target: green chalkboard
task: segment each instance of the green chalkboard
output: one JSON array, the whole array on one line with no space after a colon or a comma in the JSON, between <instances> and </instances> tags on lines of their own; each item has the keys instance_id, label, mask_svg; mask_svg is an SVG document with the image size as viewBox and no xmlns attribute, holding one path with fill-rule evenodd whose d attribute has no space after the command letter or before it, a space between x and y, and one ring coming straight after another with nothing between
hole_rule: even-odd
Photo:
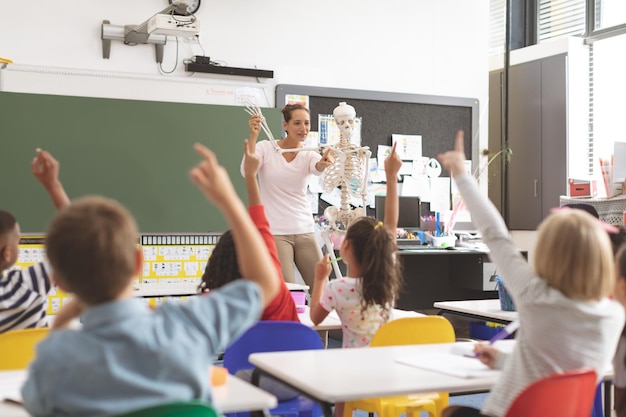
<instances>
[{"instance_id":1,"label":"green chalkboard","mask_svg":"<svg viewBox=\"0 0 626 417\"><path fill-rule=\"evenodd\" d=\"M196 142L204 143L215 152L222 165L226 167L240 196L246 201L244 182L239 172L244 140L248 135L248 116L243 107L45 95L1 92L0 97L0 208L11 212L17 217L23 232L34 233L44 232L55 210L46 193L30 172L30 163L37 147L49 150L61 163L60 177L71 199L92 193L117 199L133 213L142 232L220 232L228 229L224 217L196 188L188 177L188 171L200 159L191 146ZM264 108L263 112L275 137L281 135L281 115L278 109Z\"/></svg>"}]
</instances>

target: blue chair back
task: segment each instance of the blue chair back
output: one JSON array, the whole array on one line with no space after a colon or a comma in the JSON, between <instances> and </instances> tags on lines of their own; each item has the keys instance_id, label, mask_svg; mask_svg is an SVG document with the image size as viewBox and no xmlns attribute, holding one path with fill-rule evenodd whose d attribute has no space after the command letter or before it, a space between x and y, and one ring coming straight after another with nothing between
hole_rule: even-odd
<instances>
[{"instance_id":1,"label":"blue chair back","mask_svg":"<svg viewBox=\"0 0 626 417\"><path fill-rule=\"evenodd\" d=\"M255 367L248 360L249 355L253 353L319 349L323 349L323 344L319 335L315 330L299 322L283 321L259 321L234 342L224 350L223 363L231 375L240 370Z\"/></svg>"}]
</instances>

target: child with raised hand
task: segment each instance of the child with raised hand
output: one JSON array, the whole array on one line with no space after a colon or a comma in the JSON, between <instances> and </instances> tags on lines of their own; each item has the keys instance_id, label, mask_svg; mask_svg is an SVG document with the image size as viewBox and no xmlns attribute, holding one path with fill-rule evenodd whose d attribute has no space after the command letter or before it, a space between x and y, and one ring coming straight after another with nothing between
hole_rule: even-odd
<instances>
[{"instance_id":1,"label":"child with raised hand","mask_svg":"<svg viewBox=\"0 0 626 417\"><path fill-rule=\"evenodd\" d=\"M204 160L191 170L190 175L195 184L222 212L230 225L237 250L247 255L239 258L239 268L244 278L202 297L195 297L182 304L167 303L154 311L140 299L133 298L133 284L142 267L141 250L136 246L138 231L132 215L115 200L92 196L77 200L58 214L49 226L46 249L56 283L63 289L75 295L70 307L72 314L81 316L82 325L80 329L57 328L37 346L36 360L31 363L22 393L25 408L34 417L55 415L72 416L110 416L170 402L198 399L212 402L209 369L218 353L258 320L264 307L275 297L277 290L275 270L264 242L237 195L224 168L220 166L214 154L202 145L196 145L196 150Z\"/></svg>"},{"instance_id":2,"label":"child with raised hand","mask_svg":"<svg viewBox=\"0 0 626 417\"><path fill-rule=\"evenodd\" d=\"M614 382L615 388L614 395L615 413L616 417L626 417L626 328L625 326L619 341L613 364L614 374ZM616 274L615 299L621 303L624 308L626 308L626 244L622 244L617 251L616 258Z\"/></svg>"},{"instance_id":3,"label":"child with raised hand","mask_svg":"<svg viewBox=\"0 0 626 417\"><path fill-rule=\"evenodd\" d=\"M584 367L592 367L601 379L610 365L620 333L624 325L624 310L618 302L610 298L615 283L613 255L608 235L598 220L582 210L558 210L547 217L539 226L533 268L527 263L512 240L504 222L495 207L480 191L475 181L465 170L465 153L463 147L463 133L458 132L454 149L438 156L441 163L452 175L477 227L490 250L490 257L501 272L505 284L515 303L521 325L516 336L516 347L509 356L491 346L479 344L475 350L480 360L492 367L504 369L481 410L468 407L449 407L443 412L443 417L480 416L500 417L504 416L515 397L530 384L548 375Z\"/></svg>"},{"instance_id":4,"label":"child with raised hand","mask_svg":"<svg viewBox=\"0 0 626 417\"><path fill-rule=\"evenodd\" d=\"M38 263L22 270L14 270L4 273L17 262L18 256L20 236L20 227L15 217L6 211L0 209L0 332L18 329L41 327L47 327L46 315L47 295L53 285L50 276L50 270L47 262ZM59 171L59 163L49 152L37 149L36 154L31 163L31 170L34 176L45 188L57 210L69 205L69 200L58 177Z\"/></svg>"},{"instance_id":5,"label":"child with raised hand","mask_svg":"<svg viewBox=\"0 0 626 417\"><path fill-rule=\"evenodd\" d=\"M270 231L269 225L261 199L256 176L261 163L259 157L254 153L253 144L246 140L244 144L244 155L243 168L248 196L248 211L251 218L261 235L268 249L276 270L275 274L279 289L277 296L267 305L263 312L261 320L299 321L294 301L283 278L281 266L273 236ZM242 277L237 265L238 257L231 231L226 231L220 238L212 253L202 278L201 289L213 290Z\"/></svg>"},{"instance_id":6,"label":"child with raised hand","mask_svg":"<svg viewBox=\"0 0 626 417\"><path fill-rule=\"evenodd\" d=\"M396 255L397 249L396 238L399 207L397 184L397 175L402 163L396 151L396 142L390 155L385 161L385 168L387 184L387 197L385 201L385 213L384 224L368 217L358 219L349 225L340 252L343 261L348 267L348 276L328 282L331 269L328 254L317 264L315 274L315 285L311 299L310 317L314 324L320 324L332 310L336 310L342 323L343 348L368 346L372 337L380 327L389 320L392 308L401 286L402 278L401 266Z\"/></svg>"}]
</instances>

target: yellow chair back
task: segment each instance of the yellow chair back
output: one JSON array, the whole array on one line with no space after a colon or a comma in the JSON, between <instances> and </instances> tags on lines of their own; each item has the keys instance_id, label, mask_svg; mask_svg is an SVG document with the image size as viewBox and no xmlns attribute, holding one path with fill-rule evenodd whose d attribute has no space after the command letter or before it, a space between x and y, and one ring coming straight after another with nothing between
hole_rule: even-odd
<instances>
[{"instance_id":1,"label":"yellow chair back","mask_svg":"<svg viewBox=\"0 0 626 417\"><path fill-rule=\"evenodd\" d=\"M393 320L380 327L373 337L370 344L371 347L380 346L444 343L455 342L455 334L454 329L450 322L442 316L429 315L431 316L410 317Z\"/></svg>"},{"instance_id":2,"label":"yellow chair back","mask_svg":"<svg viewBox=\"0 0 626 417\"><path fill-rule=\"evenodd\" d=\"M369 347L443 343L450 343L455 342L455 334L453 326L445 317L431 316L410 317L393 320L380 327L371 340ZM379 398L370 398L346 402L344 406L343 417L352 417L354 411L361 410L370 413L376 413L380 417L398 417L404 414L408 417L419 417L422 412L426 412L432 417L440 417L442 412L448 405L449 394L445 392L438 393L428 393Z\"/></svg>"},{"instance_id":3,"label":"yellow chair back","mask_svg":"<svg viewBox=\"0 0 626 417\"><path fill-rule=\"evenodd\" d=\"M37 328L35 329L27 329L13 330L0 334L0 370L10 370L25 369L35 356L35 347L49 332L49 328Z\"/></svg>"}]
</instances>

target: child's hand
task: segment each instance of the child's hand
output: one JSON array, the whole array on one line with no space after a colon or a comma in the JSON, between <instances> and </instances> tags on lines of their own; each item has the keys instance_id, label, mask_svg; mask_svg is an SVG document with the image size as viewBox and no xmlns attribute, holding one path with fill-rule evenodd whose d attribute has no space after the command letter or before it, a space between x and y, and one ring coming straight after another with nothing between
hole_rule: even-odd
<instances>
[{"instance_id":1,"label":"child's hand","mask_svg":"<svg viewBox=\"0 0 626 417\"><path fill-rule=\"evenodd\" d=\"M464 132L460 129L457 133L455 141L455 147L454 151L449 151L438 155L438 158L444 168L445 168L454 176L461 176L466 172L465 167L464 137Z\"/></svg>"},{"instance_id":2,"label":"child's hand","mask_svg":"<svg viewBox=\"0 0 626 417\"><path fill-rule=\"evenodd\" d=\"M256 176L260 166L261 162L260 158L251 150L252 145L248 140L244 140L244 177L252 177Z\"/></svg>"},{"instance_id":3,"label":"child's hand","mask_svg":"<svg viewBox=\"0 0 626 417\"><path fill-rule=\"evenodd\" d=\"M397 178L398 173L402 166L402 161L399 155L396 151L396 147L398 142L394 143L392 148L391 155L385 159L384 164L385 170L387 177L392 178Z\"/></svg>"},{"instance_id":4,"label":"child's hand","mask_svg":"<svg viewBox=\"0 0 626 417\"><path fill-rule=\"evenodd\" d=\"M332 270L332 267L329 259L331 255L327 254L316 264L315 277L315 281L325 281L329 276Z\"/></svg>"},{"instance_id":5,"label":"child's hand","mask_svg":"<svg viewBox=\"0 0 626 417\"><path fill-rule=\"evenodd\" d=\"M214 153L204 146L200 144L195 144L194 149L205 159L190 171L190 176L199 189L205 194L207 198L215 204L221 207L228 199L237 198L236 193L227 172L219 163Z\"/></svg>"},{"instance_id":6,"label":"child's hand","mask_svg":"<svg viewBox=\"0 0 626 417\"><path fill-rule=\"evenodd\" d=\"M249 126L251 135L255 138L259 135L261 127L261 124L264 119L262 116L258 115L252 115L250 119L249 120Z\"/></svg>"},{"instance_id":7,"label":"child's hand","mask_svg":"<svg viewBox=\"0 0 626 417\"><path fill-rule=\"evenodd\" d=\"M484 364L493 369L495 368L496 359L498 354L498 349L492 345L484 343L480 343L475 345L474 352L480 361Z\"/></svg>"},{"instance_id":8,"label":"child's hand","mask_svg":"<svg viewBox=\"0 0 626 417\"><path fill-rule=\"evenodd\" d=\"M36 150L36 154L31 163L31 170L36 179L47 188L53 185L58 181L59 165L58 161L48 152L38 148Z\"/></svg>"}]
</instances>

